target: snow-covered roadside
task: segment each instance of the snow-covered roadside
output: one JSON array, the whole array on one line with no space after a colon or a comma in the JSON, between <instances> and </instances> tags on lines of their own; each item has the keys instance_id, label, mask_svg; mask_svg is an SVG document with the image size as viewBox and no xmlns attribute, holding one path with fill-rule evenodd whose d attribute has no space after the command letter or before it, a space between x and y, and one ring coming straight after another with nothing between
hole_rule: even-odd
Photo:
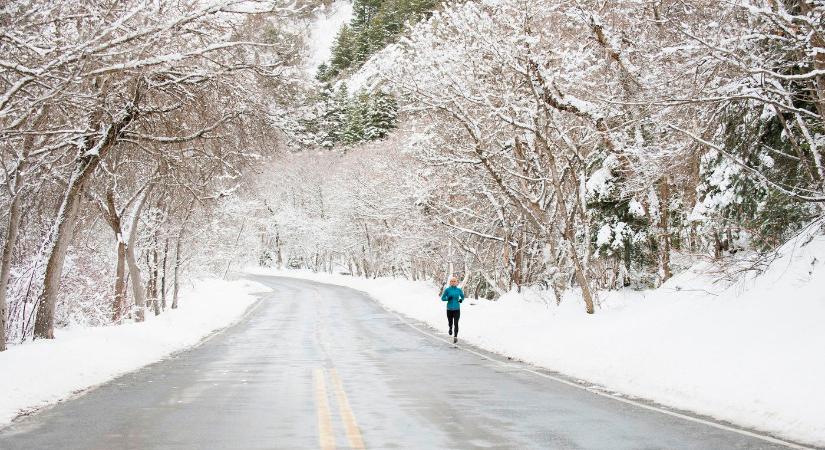
<instances>
[{"instance_id":1,"label":"snow-covered roadside","mask_svg":"<svg viewBox=\"0 0 825 450\"><path fill-rule=\"evenodd\" d=\"M771 433L793 440L825 446L825 337L825 270L821 255L825 255L825 236L798 239L784 247L781 255L761 276L724 288L714 284L698 268L675 277L659 289L644 292L626 291L602 293L602 308L593 316L585 315L581 303L569 297L558 307L549 304L536 292L512 293L495 302L467 300L462 307L461 340L621 392ZM388 308L425 322L446 335L444 307L437 296L438 288L430 283L388 278L371 280L347 276L263 269L251 272L302 278L346 286L365 291Z\"/></svg>"},{"instance_id":2,"label":"snow-covered roadside","mask_svg":"<svg viewBox=\"0 0 825 450\"><path fill-rule=\"evenodd\" d=\"M178 309L166 311L157 318L147 311L147 322L95 328L57 329L55 340L40 340L11 347L0 355L0 372L4 381L0 385L0 425L6 424L19 414L39 408L66 398L75 393L162 359L172 353L195 345L208 335L237 321L257 298L252 294L269 291L264 286L247 280L225 281L217 279L204 279L196 282L192 289L183 292Z\"/></svg>"}]
</instances>

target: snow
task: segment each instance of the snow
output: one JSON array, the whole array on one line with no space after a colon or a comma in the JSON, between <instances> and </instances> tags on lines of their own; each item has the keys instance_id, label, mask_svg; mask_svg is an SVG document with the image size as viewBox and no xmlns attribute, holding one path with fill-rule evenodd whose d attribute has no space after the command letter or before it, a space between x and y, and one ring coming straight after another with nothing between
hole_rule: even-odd
<instances>
[{"instance_id":1,"label":"snow","mask_svg":"<svg viewBox=\"0 0 825 450\"><path fill-rule=\"evenodd\" d=\"M341 83L346 83L350 92L356 92L362 90L370 92L374 90L385 81L384 76L391 71L388 69L394 66L403 59L403 48L398 44L390 44L373 55L365 62L363 66L343 80L338 81L336 87Z\"/></svg>"},{"instance_id":2,"label":"snow","mask_svg":"<svg viewBox=\"0 0 825 450\"><path fill-rule=\"evenodd\" d=\"M602 166L594 172L586 182L586 191L589 197L607 197L610 195L614 182L613 170L619 167L619 162L616 156L611 154L603 161Z\"/></svg>"},{"instance_id":3,"label":"snow","mask_svg":"<svg viewBox=\"0 0 825 450\"><path fill-rule=\"evenodd\" d=\"M671 279L660 288L646 291L621 290L600 293L601 307L592 317L583 313L582 301L570 291L558 307L548 293L525 289L522 293L510 292L497 301L473 300L463 302L460 340L600 385L608 389L792 439L825 446L825 358L821 358L825 342L825 290L825 270L822 257L825 253L825 236L809 231L785 245L763 274L747 276L734 283L721 284L710 274L711 264L701 263ZM391 278L370 279L306 272L259 269L254 272L297 277L352 287L366 292L389 309L429 324L441 333L446 333L446 320L436 285Z\"/></svg>"},{"instance_id":4,"label":"snow","mask_svg":"<svg viewBox=\"0 0 825 450\"><path fill-rule=\"evenodd\" d=\"M643 204L633 198L629 203L628 207L629 213L635 217L639 218L643 218L645 215L645 210Z\"/></svg>"},{"instance_id":5,"label":"snow","mask_svg":"<svg viewBox=\"0 0 825 450\"><path fill-rule=\"evenodd\" d=\"M612 227L608 224L604 224L598 231L597 235L596 244L597 247L604 247L609 245L611 241L613 232L612 231Z\"/></svg>"},{"instance_id":6,"label":"snow","mask_svg":"<svg viewBox=\"0 0 825 450\"><path fill-rule=\"evenodd\" d=\"M611 187L610 182L614 179L611 173L608 169L602 168L598 168L586 182L586 187L588 195L593 196L605 197L609 195Z\"/></svg>"},{"instance_id":7,"label":"snow","mask_svg":"<svg viewBox=\"0 0 825 450\"><path fill-rule=\"evenodd\" d=\"M349 22L352 15L352 2L344 0L338 0L333 3L328 10L322 10L318 17L311 24L309 44L310 53L307 65L307 71L314 76L318 66L330 59L332 46L339 31L342 25Z\"/></svg>"},{"instance_id":8,"label":"snow","mask_svg":"<svg viewBox=\"0 0 825 450\"><path fill-rule=\"evenodd\" d=\"M146 322L94 328L57 329L55 340L40 340L11 347L0 355L0 372L6 382L0 384L0 425L8 423L19 414L29 412L67 398L78 392L105 382L123 374L160 360L177 351L196 345L212 333L237 321L256 299L253 293L269 291L262 285L245 280L227 281L216 279L198 280L191 290L183 292L177 310L168 310L156 317L148 310Z\"/></svg>"},{"instance_id":9,"label":"snow","mask_svg":"<svg viewBox=\"0 0 825 450\"><path fill-rule=\"evenodd\" d=\"M624 241L625 235L630 233L627 225L625 222L619 221L615 226L613 230L614 240L612 244L611 243L611 248L616 249L620 249L624 247Z\"/></svg>"}]
</instances>

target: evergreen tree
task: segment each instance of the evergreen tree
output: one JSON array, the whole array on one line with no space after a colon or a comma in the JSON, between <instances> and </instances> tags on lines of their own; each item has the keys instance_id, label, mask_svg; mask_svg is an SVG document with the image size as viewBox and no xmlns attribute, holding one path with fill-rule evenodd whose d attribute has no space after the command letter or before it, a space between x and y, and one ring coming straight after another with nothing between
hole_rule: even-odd
<instances>
[{"instance_id":1,"label":"evergreen tree","mask_svg":"<svg viewBox=\"0 0 825 450\"><path fill-rule=\"evenodd\" d=\"M349 104L346 115L345 127L343 131L342 142L346 145L353 145L365 141L365 131L367 124L368 114L367 107L369 100L368 94L362 92L354 97Z\"/></svg>"},{"instance_id":2,"label":"evergreen tree","mask_svg":"<svg viewBox=\"0 0 825 450\"><path fill-rule=\"evenodd\" d=\"M353 16L350 25L356 33L362 33L369 29L374 18L378 13L385 0L354 0L353 5Z\"/></svg>"},{"instance_id":3,"label":"evergreen tree","mask_svg":"<svg viewBox=\"0 0 825 450\"><path fill-rule=\"evenodd\" d=\"M324 81L330 80L351 65L353 61L355 43L353 33L348 25L343 25L336 38L332 47L331 58L328 70L326 72Z\"/></svg>"},{"instance_id":4,"label":"evergreen tree","mask_svg":"<svg viewBox=\"0 0 825 450\"><path fill-rule=\"evenodd\" d=\"M429 16L441 0L353 0L353 16L349 24L342 27L332 47L332 55L329 63L323 71L319 71L317 78L324 82L332 80L348 69L360 67L375 53L394 41L403 30L406 23L415 23Z\"/></svg>"},{"instance_id":5,"label":"evergreen tree","mask_svg":"<svg viewBox=\"0 0 825 450\"><path fill-rule=\"evenodd\" d=\"M633 261L641 265L648 264L654 259L655 241L651 240L649 231L650 223L648 216L653 203L658 210L658 198L640 199L647 203L647 207L630 193L623 191L624 179L621 173L619 158L614 154L609 154L605 157L602 152L593 156L598 162L587 183L587 207L591 214L593 223L591 240L595 245L597 256L614 258L623 263L623 272L619 274L618 287L626 285ZM645 245L650 244L652 249Z\"/></svg>"},{"instance_id":6,"label":"evergreen tree","mask_svg":"<svg viewBox=\"0 0 825 450\"><path fill-rule=\"evenodd\" d=\"M331 77L329 75L329 66L325 63L323 63L318 67L315 78L320 81L324 82L328 81Z\"/></svg>"},{"instance_id":7,"label":"evergreen tree","mask_svg":"<svg viewBox=\"0 0 825 450\"><path fill-rule=\"evenodd\" d=\"M366 125L364 131L364 139L368 141L373 140L380 139L386 136L390 130L394 128L397 120L398 107L396 101L392 96L382 92L377 92L370 96L367 105L367 116Z\"/></svg>"},{"instance_id":8,"label":"evergreen tree","mask_svg":"<svg viewBox=\"0 0 825 450\"><path fill-rule=\"evenodd\" d=\"M760 249L772 248L785 240L816 216L816 209L810 203L801 203L777 191L718 151L710 151L702 157L700 169L701 179L697 189L700 201L696 215L708 220L704 224L705 231L714 236L717 253L724 250L733 251L750 243ZM783 134L782 120L769 105L760 117L752 113L753 105L742 105L743 109L729 108L723 130L725 138L725 151L749 166L768 176L773 181L784 186L802 186L811 185L816 182L814 173L801 163L804 159L797 157L791 142Z\"/></svg>"},{"instance_id":9,"label":"evergreen tree","mask_svg":"<svg viewBox=\"0 0 825 450\"><path fill-rule=\"evenodd\" d=\"M346 83L341 83L332 100L330 108L326 115L327 119L327 124L326 133L322 145L326 147L331 147L343 140L344 135L348 119L348 112L350 108L350 100Z\"/></svg>"},{"instance_id":10,"label":"evergreen tree","mask_svg":"<svg viewBox=\"0 0 825 450\"><path fill-rule=\"evenodd\" d=\"M307 137L301 141L309 145L319 145L326 148L331 148L337 145L353 145L363 142L384 138L396 125L398 110L397 101L390 95L382 92L370 93L362 91L350 97L346 83L340 83L336 90L329 84L325 85L317 97L311 100L315 107L315 112L307 119L300 121L301 129L299 133Z\"/></svg>"}]
</instances>

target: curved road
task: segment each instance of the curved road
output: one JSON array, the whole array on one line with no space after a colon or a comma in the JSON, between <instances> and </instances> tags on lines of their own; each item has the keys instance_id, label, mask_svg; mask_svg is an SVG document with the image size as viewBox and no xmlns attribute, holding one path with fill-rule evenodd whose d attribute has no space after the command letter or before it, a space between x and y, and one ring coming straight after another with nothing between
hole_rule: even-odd
<instances>
[{"instance_id":1,"label":"curved road","mask_svg":"<svg viewBox=\"0 0 825 450\"><path fill-rule=\"evenodd\" d=\"M226 449L399 448L422 449L514 448L574 449L779 449L782 445L607 398L526 371L521 364L496 361L479 352L462 350L417 330L364 295L346 288L286 278L249 277L273 288L243 320L195 348L109 382L81 396L25 418L0 431L0 449ZM444 307L436 300L433 307Z\"/></svg>"}]
</instances>

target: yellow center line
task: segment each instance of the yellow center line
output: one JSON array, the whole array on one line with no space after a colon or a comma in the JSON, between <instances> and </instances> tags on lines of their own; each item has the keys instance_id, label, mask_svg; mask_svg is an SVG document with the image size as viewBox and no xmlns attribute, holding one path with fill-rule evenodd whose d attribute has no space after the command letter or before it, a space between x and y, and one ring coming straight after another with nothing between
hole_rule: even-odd
<instances>
[{"instance_id":1,"label":"yellow center line","mask_svg":"<svg viewBox=\"0 0 825 450\"><path fill-rule=\"evenodd\" d=\"M335 439L332 424L326 386L325 374L323 369L319 368L314 370L314 381L318 423L319 433L319 442L321 450L335 450Z\"/></svg>"},{"instance_id":2,"label":"yellow center line","mask_svg":"<svg viewBox=\"0 0 825 450\"><path fill-rule=\"evenodd\" d=\"M337 401L339 408L341 417L344 424L348 441L351 449L360 450L366 449L358 426L350 406L340 378L335 368L330 371Z\"/></svg>"}]
</instances>

